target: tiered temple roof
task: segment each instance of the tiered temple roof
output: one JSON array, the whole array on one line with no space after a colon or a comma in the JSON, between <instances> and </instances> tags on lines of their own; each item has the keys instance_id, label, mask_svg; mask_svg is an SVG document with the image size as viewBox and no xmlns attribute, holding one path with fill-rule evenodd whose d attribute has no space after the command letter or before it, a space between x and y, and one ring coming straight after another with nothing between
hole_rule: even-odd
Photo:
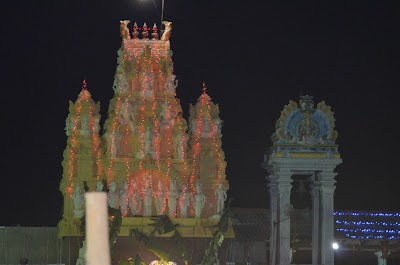
<instances>
[{"instance_id":1,"label":"tiered temple roof","mask_svg":"<svg viewBox=\"0 0 400 265\"><path fill-rule=\"evenodd\" d=\"M67 120L67 133L70 144L66 148L63 161L64 171L60 189L64 195L64 216L59 226L70 232L60 233L68 236L79 233L69 225L82 216L81 192L97 190L109 190L110 207L120 208L124 217L149 217L157 215L166 214L173 218L189 218L210 219L217 221L221 210L221 201L225 201L228 184L225 174L226 163L221 144L221 135L222 122L219 117L219 107L213 103L206 92L205 85L197 103L190 107L189 124L183 117L183 112L179 99L175 98L178 82L173 72L172 52L170 48L171 22L164 22L165 29L160 39L157 27L148 28L146 24L140 29L135 22L132 32L128 28L129 20L122 20L120 28L122 43L118 52L117 67L113 85L114 95L109 104L108 112L103 128L103 134L99 136L99 105L89 100L88 107L80 107L81 97L90 94L85 85ZM77 122L87 116L89 120L80 122L90 127L82 129ZM135 220L126 221L131 227L136 225ZM130 233L123 229L121 233Z\"/></svg>"}]
</instances>

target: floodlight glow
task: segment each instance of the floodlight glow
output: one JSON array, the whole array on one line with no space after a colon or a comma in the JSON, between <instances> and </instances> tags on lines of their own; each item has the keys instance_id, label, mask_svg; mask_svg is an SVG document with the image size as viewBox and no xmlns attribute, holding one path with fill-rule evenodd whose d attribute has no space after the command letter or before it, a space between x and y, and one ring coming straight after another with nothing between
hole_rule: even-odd
<instances>
[{"instance_id":1,"label":"floodlight glow","mask_svg":"<svg viewBox=\"0 0 400 265\"><path fill-rule=\"evenodd\" d=\"M332 248L335 250L338 250L339 248L339 244L337 242L333 242L332 244Z\"/></svg>"}]
</instances>

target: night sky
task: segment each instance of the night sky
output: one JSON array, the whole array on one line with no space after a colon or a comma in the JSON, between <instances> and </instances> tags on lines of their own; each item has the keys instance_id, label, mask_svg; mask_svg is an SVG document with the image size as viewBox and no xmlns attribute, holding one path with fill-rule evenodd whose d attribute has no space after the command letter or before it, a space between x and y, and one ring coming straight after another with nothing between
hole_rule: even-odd
<instances>
[{"instance_id":1,"label":"night sky","mask_svg":"<svg viewBox=\"0 0 400 265\"><path fill-rule=\"evenodd\" d=\"M209 94L220 107L220 116L224 120L223 145L227 163L227 177L230 183L229 195L237 207L268 207L265 172L260 166L265 151L272 143L270 137L283 106L291 99L297 101L301 94L311 94L317 102L325 100L335 113L339 148L344 163L338 167L335 209L340 210L400 210L399 169L399 115L398 98L400 65L398 51L400 44L398 7L383 1L373 4L366 4L371 1L333 1L329 4L310 1L284 1L188 0L165 0L165 19L173 22L171 41L175 71L179 83L177 93L187 117L188 105L195 103L202 90L202 81L206 82ZM116 66L117 51L120 46L119 20L126 19L137 21L140 27L145 22L150 26L160 22L161 0L53 1L8 1L2 4L1 31L2 143L2 180L0 225L55 226L62 215L62 198L59 188L62 172L61 161L67 138L64 132L69 100L76 100L84 77L95 101L101 101L101 113L104 120L113 91L112 87Z\"/></svg>"}]
</instances>

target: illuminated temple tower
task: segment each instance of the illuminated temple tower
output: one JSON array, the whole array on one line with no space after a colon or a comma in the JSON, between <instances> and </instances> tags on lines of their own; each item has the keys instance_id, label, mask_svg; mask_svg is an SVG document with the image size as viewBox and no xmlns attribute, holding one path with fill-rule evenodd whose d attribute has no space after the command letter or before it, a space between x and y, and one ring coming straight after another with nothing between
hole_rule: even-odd
<instances>
[{"instance_id":1,"label":"illuminated temple tower","mask_svg":"<svg viewBox=\"0 0 400 265\"><path fill-rule=\"evenodd\" d=\"M222 122L219 117L219 107L212 102L203 84L203 92L194 106L190 106L189 125L183 117L180 102L175 96L178 83L173 72L172 52L170 48L169 36L171 28L166 29L163 35L159 40L156 27L148 28L144 25L141 31L135 24L132 34L128 30L126 21L121 21L122 46L118 51L117 67L113 86L114 96L110 102L107 116L103 128L103 134L99 135L100 126L99 105L94 103L85 84L75 103L70 103L70 112L66 122L67 146L64 153L63 174L60 189L64 196L64 208L63 219L59 222L60 236L79 236L77 221L84 213L83 192L109 190L109 206L121 209L123 219L120 236L128 236L131 228L139 228L144 232L152 230L149 226L151 216L167 214L179 225L179 230L184 237L211 237L218 221L221 200L225 199L228 182L225 178L225 170L226 164L221 146L221 132Z\"/></svg>"}]
</instances>

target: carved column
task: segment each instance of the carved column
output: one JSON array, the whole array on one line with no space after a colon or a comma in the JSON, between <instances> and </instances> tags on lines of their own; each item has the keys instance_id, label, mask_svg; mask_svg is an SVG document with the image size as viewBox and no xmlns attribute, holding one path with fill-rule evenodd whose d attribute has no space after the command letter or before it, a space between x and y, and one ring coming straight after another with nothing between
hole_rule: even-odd
<instances>
[{"instance_id":1,"label":"carved column","mask_svg":"<svg viewBox=\"0 0 400 265\"><path fill-rule=\"evenodd\" d=\"M278 255L277 264L284 265L290 264L290 216L288 215L287 208L290 203L290 193L292 187L291 173L286 171L284 172L279 172L277 181L278 185L279 198L279 202L278 206L279 208L277 224L277 235L278 239L277 252Z\"/></svg>"},{"instance_id":2,"label":"carved column","mask_svg":"<svg viewBox=\"0 0 400 265\"><path fill-rule=\"evenodd\" d=\"M330 172L326 173L322 171L321 178L321 201L322 203L321 208L322 212L321 227L321 263L325 265L334 265L334 251L332 247L332 243L334 242L334 215L333 217L334 209L334 193L336 180L335 182L334 178L337 173Z\"/></svg>"},{"instance_id":3,"label":"carved column","mask_svg":"<svg viewBox=\"0 0 400 265\"><path fill-rule=\"evenodd\" d=\"M279 191L278 189L277 178L275 175L271 175L266 177L269 183L268 184L268 189L270 197L270 264L275 264L276 258L277 258L276 254L277 246L277 231L278 209L278 204L279 200L278 195Z\"/></svg>"},{"instance_id":4,"label":"carved column","mask_svg":"<svg viewBox=\"0 0 400 265\"><path fill-rule=\"evenodd\" d=\"M313 214L312 225L312 264L316 265L317 264L321 264L321 257L320 253L321 247L321 237L320 233L321 229L320 214L320 205L321 197L320 195L321 191L320 182L316 176L313 176L309 179L311 180L310 191L312 198L312 210Z\"/></svg>"}]
</instances>

